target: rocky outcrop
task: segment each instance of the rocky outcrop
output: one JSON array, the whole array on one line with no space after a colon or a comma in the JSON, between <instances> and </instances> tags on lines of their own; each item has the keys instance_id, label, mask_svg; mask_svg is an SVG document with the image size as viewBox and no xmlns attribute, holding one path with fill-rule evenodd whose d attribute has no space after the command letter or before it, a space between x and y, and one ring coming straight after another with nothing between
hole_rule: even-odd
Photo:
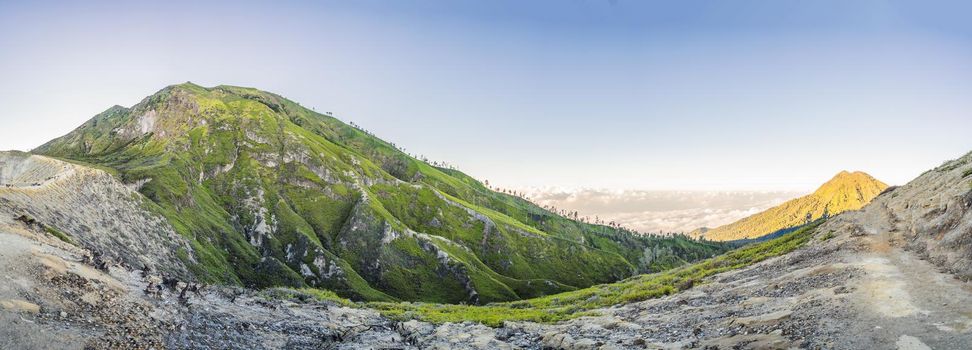
<instances>
[{"instance_id":1,"label":"rocky outcrop","mask_svg":"<svg viewBox=\"0 0 972 350\"><path fill-rule=\"evenodd\" d=\"M46 157L14 152L0 152L0 217L5 220L15 219L67 240L91 251L94 257L103 264L122 263L134 269L146 268L184 279L191 278L186 264L195 261L193 250L186 239L176 233L164 218L146 209L146 200L141 195L102 171Z\"/></svg>"},{"instance_id":2,"label":"rocky outcrop","mask_svg":"<svg viewBox=\"0 0 972 350\"><path fill-rule=\"evenodd\" d=\"M894 233L894 243L905 247L966 281L972 280L972 152L958 159L947 162L935 169L926 172L907 184L893 189L877 198L867 209L873 219L866 222L865 230L874 230L886 225L887 229Z\"/></svg>"}]
</instances>

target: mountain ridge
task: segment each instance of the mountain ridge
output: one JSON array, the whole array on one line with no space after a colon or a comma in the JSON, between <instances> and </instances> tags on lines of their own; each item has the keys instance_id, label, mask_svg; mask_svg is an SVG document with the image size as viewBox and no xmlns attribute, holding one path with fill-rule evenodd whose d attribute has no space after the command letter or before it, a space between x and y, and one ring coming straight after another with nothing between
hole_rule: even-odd
<instances>
[{"instance_id":1,"label":"mountain ridge","mask_svg":"<svg viewBox=\"0 0 972 350\"><path fill-rule=\"evenodd\" d=\"M151 200L179 233L188 238L200 262L188 266L201 281L261 287L282 286L327 288L352 299L485 303L537 296L618 280L640 272L658 271L723 252L725 247L678 237L643 237L619 229L580 223L547 211L523 199L491 191L476 180L456 170L436 167L407 155L389 143L333 117L311 111L278 95L250 88L221 85L209 88L187 83L167 87L129 108L113 106L70 132L35 149L35 153L92 164L108 169Z\"/></svg>"},{"instance_id":2,"label":"mountain ridge","mask_svg":"<svg viewBox=\"0 0 972 350\"><path fill-rule=\"evenodd\" d=\"M787 201L779 205L729 224L714 228L701 228L693 231L688 235L718 241L726 241L758 238L771 233L798 226L813 220L838 214L850 210L858 210L886 189L888 185L861 171L853 171L841 170L829 180L807 195Z\"/></svg>"}]
</instances>

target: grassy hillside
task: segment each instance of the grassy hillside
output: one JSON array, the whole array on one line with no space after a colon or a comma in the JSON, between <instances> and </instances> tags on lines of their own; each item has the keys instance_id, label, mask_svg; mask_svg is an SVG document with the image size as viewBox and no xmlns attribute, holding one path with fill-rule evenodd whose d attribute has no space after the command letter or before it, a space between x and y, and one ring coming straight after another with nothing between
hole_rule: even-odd
<instances>
[{"instance_id":1,"label":"grassy hillside","mask_svg":"<svg viewBox=\"0 0 972 350\"><path fill-rule=\"evenodd\" d=\"M810 221L847 211L860 209L889 186L863 172L852 172L842 171L811 194L788 201L780 205L729 224L713 229L703 229L693 232L692 236L701 236L708 240L725 241L757 238L775 232L799 226L808 222L808 213Z\"/></svg>"},{"instance_id":2,"label":"grassy hillside","mask_svg":"<svg viewBox=\"0 0 972 350\"><path fill-rule=\"evenodd\" d=\"M614 283L598 285L583 289L533 299L480 306L413 303L369 303L388 317L404 320L419 319L435 323L472 321L500 327L505 321L555 322L586 315L595 309L650 299L672 294L703 282L704 278L715 274L748 266L766 259L788 253L800 247L810 240L823 220L817 220L800 229L765 242L749 245L720 256L664 272L642 275Z\"/></svg>"},{"instance_id":3,"label":"grassy hillside","mask_svg":"<svg viewBox=\"0 0 972 350\"><path fill-rule=\"evenodd\" d=\"M184 258L199 280L259 287L326 288L351 299L379 301L400 300L474 304L531 298L623 279L637 273L660 271L724 252L724 245L678 237L647 237L566 219L516 197L494 192L459 171L435 167L405 154L392 145L364 131L275 95L254 89L226 86L206 88L188 83L165 88L132 107L111 107L67 135L41 146L33 152L103 167L137 187L192 245L196 259Z\"/></svg>"}]
</instances>

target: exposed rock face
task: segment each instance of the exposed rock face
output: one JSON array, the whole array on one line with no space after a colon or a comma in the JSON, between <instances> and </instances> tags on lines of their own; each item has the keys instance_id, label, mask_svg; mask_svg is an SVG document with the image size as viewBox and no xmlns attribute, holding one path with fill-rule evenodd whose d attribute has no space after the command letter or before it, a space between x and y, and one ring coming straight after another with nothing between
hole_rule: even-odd
<instances>
[{"instance_id":1,"label":"exposed rock face","mask_svg":"<svg viewBox=\"0 0 972 350\"><path fill-rule=\"evenodd\" d=\"M4 220L19 218L53 234L62 233L71 241L93 252L102 263L123 263L135 269L148 268L185 279L192 277L185 265L195 260L193 250L186 239L176 233L163 217L145 209L145 199L139 194L121 183L105 172L45 157L14 152L0 152L0 217Z\"/></svg>"},{"instance_id":2,"label":"exposed rock face","mask_svg":"<svg viewBox=\"0 0 972 350\"><path fill-rule=\"evenodd\" d=\"M258 292L239 289L206 288L186 293L180 291L188 285L182 282L165 283L157 276L112 265L105 271L92 268L83 261L89 252L51 238L44 232L20 222L0 222L0 269L6 278L0 285L0 349L283 349L316 349L415 348L406 342L394 323L369 310L345 307L331 302L304 301L299 304L285 299L270 299Z\"/></svg>"},{"instance_id":3,"label":"exposed rock face","mask_svg":"<svg viewBox=\"0 0 972 350\"><path fill-rule=\"evenodd\" d=\"M887 185L862 172L853 172L841 171L830 180L821 186L813 193L806 196L794 199L760 213L753 215L730 224L711 229L703 228L693 232L693 236L700 236L710 240L724 241L757 238L780 230L797 226L806 223L808 219L813 220L826 216L832 216L850 210L858 210L867 204L875 197L887 188Z\"/></svg>"},{"instance_id":4,"label":"exposed rock face","mask_svg":"<svg viewBox=\"0 0 972 350\"><path fill-rule=\"evenodd\" d=\"M884 216L888 224L883 227L894 233L895 244L901 245L965 280L972 280L972 152L960 158L946 163L935 169L926 172L908 184L895 188L879 197L866 210L875 212L873 216ZM876 225L868 228L875 230Z\"/></svg>"}]
</instances>

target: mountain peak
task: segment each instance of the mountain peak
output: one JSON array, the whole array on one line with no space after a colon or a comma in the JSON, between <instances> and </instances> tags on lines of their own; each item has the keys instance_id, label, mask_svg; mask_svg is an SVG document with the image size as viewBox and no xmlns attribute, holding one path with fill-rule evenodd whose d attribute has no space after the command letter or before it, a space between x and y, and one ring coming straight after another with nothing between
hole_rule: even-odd
<instances>
[{"instance_id":1,"label":"mountain peak","mask_svg":"<svg viewBox=\"0 0 972 350\"><path fill-rule=\"evenodd\" d=\"M114 106L94 117L78 130L39 147L36 152L48 152L54 149L71 152L96 153L107 152L142 138L158 141L168 147L183 149L190 141L192 132L208 135L211 126L218 125L223 128L245 130L262 139L279 132L273 125L279 126L288 123L302 124L301 119L315 118L315 112L302 108L297 104L278 95L253 88L224 85L205 87L190 82L166 86L129 108Z\"/></svg>"},{"instance_id":2,"label":"mountain peak","mask_svg":"<svg viewBox=\"0 0 972 350\"><path fill-rule=\"evenodd\" d=\"M867 173L862 171L852 171L842 170L835 175L821 186L822 187L829 185L850 182L854 183L861 182L868 182L879 181Z\"/></svg>"},{"instance_id":3,"label":"mountain peak","mask_svg":"<svg viewBox=\"0 0 972 350\"><path fill-rule=\"evenodd\" d=\"M862 171L852 171L842 170L811 194L788 201L778 206L740 220L736 222L706 231L697 231L696 234L703 235L708 239L715 240L730 240L756 238L784 229L805 224L808 213L812 219L838 214L845 211L860 209L889 186Z\"/></svg>"},{"instance_id":4,"label":"mountain peak","mask_svg":"<svg viewBox=\"0 0 972 350\"><path fill-rule=\"evenodd\" d=\"M186 81L186 82L170 85L167 87L174 87L193 88L197 88L195 87L203 88L205 87L203 87L190 81Z\"/></svg>"},{"instance_id":5,"label":"mountain peak","mask_svg":"<svg viewBox=\"0 0 972 350\"><path fill-rule=\"evenodd\" d=\"M888 186L888 185L861 171L856 171L850 172L846 170L842 170L832 178L817 189L813 194L819 196L830 196L844 194L854 194L854 192L870 192L874 190L878 193ZM863 201L863 194L859 196Z\"/></svg>"}]
</instances>

